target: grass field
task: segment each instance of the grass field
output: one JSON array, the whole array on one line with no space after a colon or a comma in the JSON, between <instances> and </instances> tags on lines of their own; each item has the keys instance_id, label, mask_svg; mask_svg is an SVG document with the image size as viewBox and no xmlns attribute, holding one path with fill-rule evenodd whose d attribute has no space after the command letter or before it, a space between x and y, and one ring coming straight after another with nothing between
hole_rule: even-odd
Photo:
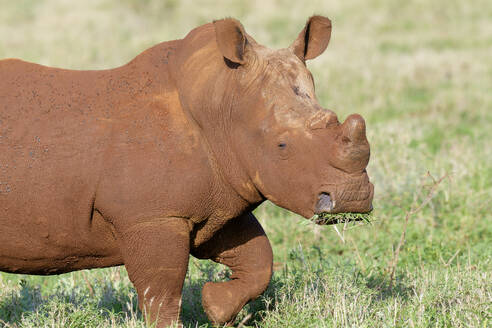
<instances>
[{"instance_id":1,"label":"grass field","mask_svg":"<svg viewBox=\"0 0 492 328\"><path fill-rule=\"evenodd\" d=\"M192 28L217 18L232 16L241 20L247 30L259 42L274 48L286 47L294 40L309 15L317 13L331 17L334 26L331 43L324 55L309 63L317 85L317 93L322 105L335 110L341 120L354 111L366 117L371 152L368 172L375 186L374 220L371 224L319 227L267 202L255 211L273 244L276 270L271 285L265 294L242 311L236 323L241 326L279 327L490 327L492 322L492 4L489 0L462 1L453 0L415 1L352 0L348 1L228 1L88 0L82 1L0 0L0 58L15 57L48 65L79 69L99 69L122 65L154 43L182 37ZM0 274L0 327L145 327L136 305L136 295L123 267L46 277ZM224 279L229 274L224 268L209 262L191 259L184 290L182 315L185 327L210 327L200 303L200 291L204 281Z\"/></svg>"}]
</instances>

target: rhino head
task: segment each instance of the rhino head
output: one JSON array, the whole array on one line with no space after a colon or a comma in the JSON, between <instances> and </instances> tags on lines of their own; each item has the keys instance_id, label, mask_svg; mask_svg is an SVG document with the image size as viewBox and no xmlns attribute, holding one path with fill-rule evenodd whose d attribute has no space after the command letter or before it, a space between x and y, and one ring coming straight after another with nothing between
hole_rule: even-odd
<instances>
[{"instance_id":1,"label":"rhino head","mask_svg":"<svg viewBox=\"0 0 492 328\"><path fill-rule=\"evenodd\" d=\"M331 21L325 17L313 16L289 48L277 50L272 50L259 44L248 34L236 19L224 19L201 27L191 32L184 40L183 46L175 54L180 63L173 75L185 78L177 78L178 89L188 91L180 93L180 101L207 141L224 177L244 199L249 199L252 203L267 199L280 206L308 218L323 212L367 212L372 209L373 187L369 180L366 170L370 154L364 118L357 114L351 115L341 124L333 111L322 108L316 97L313 77L306 66L306 61L319 56L327 47L331 34Z\"/></svg>"}]
</instances>

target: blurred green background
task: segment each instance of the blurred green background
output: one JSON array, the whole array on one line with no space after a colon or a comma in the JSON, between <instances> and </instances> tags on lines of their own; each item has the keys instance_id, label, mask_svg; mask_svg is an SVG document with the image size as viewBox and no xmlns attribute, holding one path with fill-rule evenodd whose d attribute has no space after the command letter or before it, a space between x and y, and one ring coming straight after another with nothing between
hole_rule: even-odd
<instances>
[{"instance_id":1,"label":"blurred green background","mask_svg":"<svg viewBox=\"0 0 492 328\"><path fill-rule=\"evenodd\" d=\"M492 263L492 1L423 0L403 1L364 0L295 2L282 0L242 1L81 0L0 0L0 58L15 57L46 65L77 69L103 69L123 65L145 49L160 42L184 37L192 28L219 18L231 16L240 19L248 33L261 43L273 48L288 47L312 14L327 15L333 22L332 38L326 53L307 64L316 82L317 95L322 105L335 111L341 120L355 111L366 118L371 157L368 172L376 188L373 224L318 227L267 202L255 211L273 244L276 270L271 285L265 294L242 311L236 323L241 326L286 327L489 327L492 319ZM122 267L47 277L0 274L0 327L141 327L146 326L136 308L136 295ZM183 320L186 327L210 327L200 304L200 289L204 281L226 279L229 271L218 265L192 258L183 296ZM434 185L433 198L405 224L405 214L423 202ZM395 253L404 230L405 236L396 264ZM443 176L442 182L435 187L435 181Z\"/></svg>"}]
</instances>

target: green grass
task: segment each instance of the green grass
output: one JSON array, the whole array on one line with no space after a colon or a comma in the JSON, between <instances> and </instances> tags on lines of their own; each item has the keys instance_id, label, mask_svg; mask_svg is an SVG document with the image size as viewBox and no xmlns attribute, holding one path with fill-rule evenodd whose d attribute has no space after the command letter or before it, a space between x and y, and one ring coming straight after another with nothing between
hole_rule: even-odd
<instances>
[{"instance_id":1,"label":"green grass","mask_svg":"<svg viewBox=\"0 0 492 328\"><path fill-rule=\"evenodd\" d=\"M160 1L156 0L18 1L0 0L0 57L17 57L44 64L68 68L93 69L119 66L156 42L183 37L191 28L217 18L232 16L239 18L257 41L272 47L287 47L297 35L308 16L317 13L329 16L334 23L332 39L325 55L307 64L314 74L320 104L335 111L341 120L356 111L366 118L371 157L368 172L375 186L374 221L370 224L319 226L267 203L255 210L273 245L275 270L271 285L264 295L250 304L239 314L238 322L255 327L490 327L492 320L492 163L492 41L492 4L488 1L391 1L373 0L292 2L285 0L259 1ZM46 277L0 274L0 327L145 327L142 317L137 310L136 295L123 267ZM191 258L183 296L183 319L186 327L211 327L200 305L200 290L205 281L226 279L229 274L225 267ZM435 181L446 175L423 208L405 219L408 213L424 202ZM399 244L405 230L404 242Z\"/></svg>"},{"instance_id":2,"label":"green grass","mask_svg":"<svg viewBox=\"0 0 492 328\"><path fill-rule=\"evenodd\" d=\"M368 213L359 213L345 212L343 213L322 213L316 216L311 219L315 224L324 225L335 224L348 223L358 221L362 221L367 223L371 223L371 215Z\"/></svg>"}]
</instances>

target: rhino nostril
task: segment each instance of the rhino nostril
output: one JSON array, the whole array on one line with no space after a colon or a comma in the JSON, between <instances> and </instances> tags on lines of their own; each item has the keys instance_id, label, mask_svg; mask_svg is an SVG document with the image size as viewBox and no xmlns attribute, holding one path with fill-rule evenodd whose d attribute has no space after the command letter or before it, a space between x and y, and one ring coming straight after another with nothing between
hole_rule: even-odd
<instances>
[{"instance_id":1,"label":"rhino nostril","mask_svg":"<svg viewBox=\"0 0 492 328\"><path fill-rule=\"evenodd\" d=\"M317 214L324 213L328 213L332 212L335 206L335 203L329 193L323 192L319 194L317 204L316 202L315 209L315 213Z\"/></svg>"}]
</instances>

